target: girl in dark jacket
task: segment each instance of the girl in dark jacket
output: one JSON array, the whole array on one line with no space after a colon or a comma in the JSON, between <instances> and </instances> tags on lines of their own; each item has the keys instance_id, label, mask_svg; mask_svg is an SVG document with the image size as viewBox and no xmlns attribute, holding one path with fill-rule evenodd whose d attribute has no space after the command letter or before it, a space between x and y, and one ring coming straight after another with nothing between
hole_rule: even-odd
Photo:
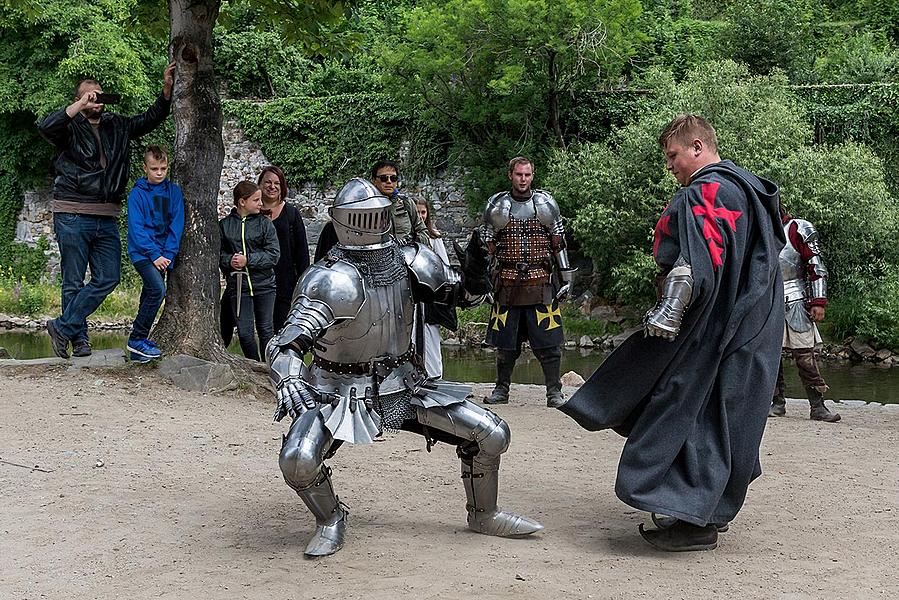
<instances>
[{"instance_id":1,"label":"girl in dark jacket","mask_svg":"<svg viewBox=\"0 0 899 600\"><path fill-rule=\"evenodd\" d=\"M226 289L221 302L227 302L235 315L241 349L247 358L261 360L261 353L273 335L273 323L272 318L276 292L274 268L280 257L280 250L275 229L270 219L261 214L262 205L261 192L257 185L243 180L234 189L234 207L229 215L220 221L221 238L220 267L226 281ZM259 339L257 346L256 333Z\"/></svg>"}]
</instances>

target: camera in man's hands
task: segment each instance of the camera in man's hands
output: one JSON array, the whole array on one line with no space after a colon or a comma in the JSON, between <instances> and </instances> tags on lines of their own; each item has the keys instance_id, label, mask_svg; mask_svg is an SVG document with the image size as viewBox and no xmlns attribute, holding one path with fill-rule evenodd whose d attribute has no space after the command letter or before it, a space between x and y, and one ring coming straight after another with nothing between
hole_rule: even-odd
<instances>
[{"instance_id":1,"label":"camera in man's hands","mask_svg":"<svg viewBox=\"0 0 899 600\"><path fill-rule=\"evenodd\" d=\"M94 100L94 103L99 104L118 104L121 100L121 95L114 93L97 93Z\"/></svg>"}]
</instances>

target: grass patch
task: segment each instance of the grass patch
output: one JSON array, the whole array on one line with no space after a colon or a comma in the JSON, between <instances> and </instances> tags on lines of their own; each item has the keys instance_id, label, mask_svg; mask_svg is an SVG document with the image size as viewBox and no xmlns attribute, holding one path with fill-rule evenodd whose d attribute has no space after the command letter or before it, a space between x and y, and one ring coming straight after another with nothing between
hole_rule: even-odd
<instances>
[{"instance_id":1,"label":"grass patch","mask_svg":"<svg viewBox=\"0 0 899 600\"><path fill-rule=\"evenodd\" d=\"M0 313L33 317L41 315L58 315L61 311L60 285L44 281L30 282L23 277L15 277L9 269L0 273ZM105 320L117 320L133 318L137 314L140 292L140 284L127 284L123 283L107 297L92 317Z\"/></svg>"}]
</instances>

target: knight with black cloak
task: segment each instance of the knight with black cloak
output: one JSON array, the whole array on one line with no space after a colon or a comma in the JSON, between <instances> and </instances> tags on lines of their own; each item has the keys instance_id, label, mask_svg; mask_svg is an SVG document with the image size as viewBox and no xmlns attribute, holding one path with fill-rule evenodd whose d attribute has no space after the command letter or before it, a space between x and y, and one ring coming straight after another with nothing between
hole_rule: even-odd
<instances>
[{"instance_id":1,"label":"knight with black cloak","mask_svg":"<svg viewBox=\"0 0 899 600\"><path fill-rule=\"evenodd\" d=\"M639 531L651 545L666 551L705 550L716 548L718 536L742 507L750 482L760 475L759 450L780 358L784 304L778 255L785 242L778 212L779 196L778 186L718 157L714 128L700 117L685 114L666 126L660 141L668 159L666 164L683 186L661 215L655 230L654 257L661 270L660 300L644 319L644 331L635 333L617 348L561 409L589 431L611 429L627 438L620 459L615 490L618 497L628 505L651 513L657 529Z\"/></svg>"}]
</instances>

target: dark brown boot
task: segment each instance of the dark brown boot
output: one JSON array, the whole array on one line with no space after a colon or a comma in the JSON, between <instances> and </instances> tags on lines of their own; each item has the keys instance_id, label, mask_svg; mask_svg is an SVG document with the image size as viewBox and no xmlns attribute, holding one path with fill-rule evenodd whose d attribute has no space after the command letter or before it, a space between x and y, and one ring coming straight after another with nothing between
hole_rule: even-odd
<instances>
[{"instance_id":1,"label":"dark brown boot","mask_svg":"<svg viewBox=\"0 0 899 600\"><path fill-rule=\"evenodd\" d=\"M496 355L496 360L497 376L495 386L490 396L484 398L483 402L488 405L505 404L509 403L509 397L511 378L515 365L517 359L517 355L503 350L497 350Z\"/></svg>"},{"instance_id":2,"label":"dark brown boot","mask_svg":"<svg viewBox=\"0 0 899 600\"><path fill-rule=\"evenodd\" d=\"M772 399L772 403L769 409L768 417L781 417L785 416L786 412L785 405L785 398L782 396L776 396Z\"/></svg>"},{"instance_id":3,"label":"dark brown boot","mask_svg":"<svg viewBox=\"0 0 899 600\"><path fill-rule=\"evenodd\" d=\"M831 423L840 421L841 417L839 413L833 413L829 411L825 405L823 393L811 386L806 388L810 406L810 419L813 420Z\"/></svg>"}]
</instances>

